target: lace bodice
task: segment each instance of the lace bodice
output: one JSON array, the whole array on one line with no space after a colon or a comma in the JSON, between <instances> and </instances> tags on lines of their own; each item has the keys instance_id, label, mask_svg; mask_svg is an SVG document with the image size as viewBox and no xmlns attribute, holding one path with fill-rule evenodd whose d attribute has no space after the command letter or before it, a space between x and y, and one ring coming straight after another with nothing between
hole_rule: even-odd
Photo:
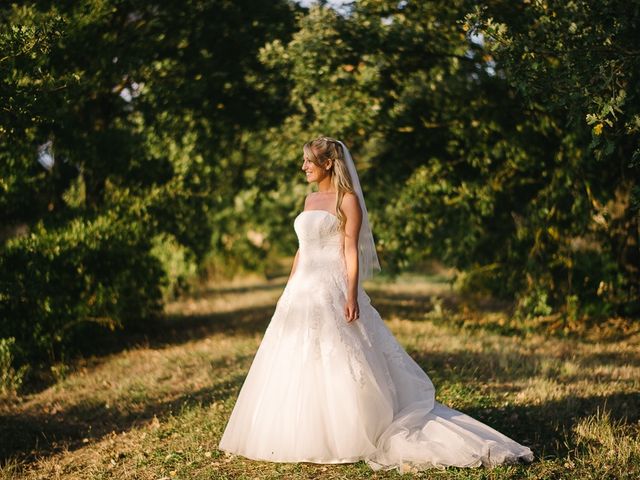
<instances>
[{"instance_id":1,"label":"lace bodice","mask_svg":"<svg viewBox=\"0 0 640 480\"><path fill-rule=\"evenodd\" d=\"M299 256L296 271L304 271L311 274L330 270L335 273L342 273L345 269L343 234L339 228L339 221L336 215L324 210L305 210L298 215L294 222L294 228L298 237L299 247Z\"/></svg>"}]
</instances>

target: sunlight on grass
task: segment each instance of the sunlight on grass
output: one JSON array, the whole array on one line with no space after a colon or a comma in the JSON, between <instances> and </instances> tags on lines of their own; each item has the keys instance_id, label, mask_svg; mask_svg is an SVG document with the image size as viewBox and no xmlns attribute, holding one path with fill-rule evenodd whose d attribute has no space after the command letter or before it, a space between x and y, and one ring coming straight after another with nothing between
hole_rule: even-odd
<instances>
[{"instance_id":1,"label":"sunlight on grass","mask_svg":"<svg viewBox=\"0 0 640 480\"><path fill-rule=\"evenodd\" d=\"M638 461L640 461L640 439L637 434L637 430L628 425L622 420L615 420L611 418L611 412L605 409L599 410L593 415L580 420L573 428L576 446L576 463L586 469L595 467L600 471L607 471L616 478L622 478L638 468Z\"/></svg>"}]
</instances>

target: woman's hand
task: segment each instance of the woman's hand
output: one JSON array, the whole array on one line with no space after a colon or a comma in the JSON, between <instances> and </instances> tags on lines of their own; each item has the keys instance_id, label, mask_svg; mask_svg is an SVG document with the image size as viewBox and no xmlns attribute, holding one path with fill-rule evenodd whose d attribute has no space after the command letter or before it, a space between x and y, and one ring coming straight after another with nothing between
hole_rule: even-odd
<instances>
[{"instance_id":1,"label":"woman's hand","mask_svg":"<svg viewBox=\"0 0 640 480\"><path fill-rule=\"evenodd\" d=\"M354 298L348 298L345 307L345 316L348 323L359 318L359 308L357 300Z\"/></svg>"}]
</instances>

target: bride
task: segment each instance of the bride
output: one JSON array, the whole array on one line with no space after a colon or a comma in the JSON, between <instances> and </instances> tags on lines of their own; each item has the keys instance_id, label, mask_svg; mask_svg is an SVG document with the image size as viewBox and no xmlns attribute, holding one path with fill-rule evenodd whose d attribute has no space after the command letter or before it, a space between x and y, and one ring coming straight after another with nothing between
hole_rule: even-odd
<instances>
[{"instance_id":1,"label":"bride","mask_svg":"<svg viewBox=\"0 0 640 480\"><path fill-rule=\"evenodd\" d=\"M360 183L352 158L343 142L327 137L320 137L305 144L302 168L308 182L316 182L319 190L306 198L304 209L293 221L299 244L291 273L245 379L219 444L220 450L252 459L279 462L349 463L363 460L374 470L418 471L430 468L492 466L502 464L534 461L532 451L485 424L435 401L435 389L429 377L401 346L384 323L362 286L362 282L380 269Z\"/></svg>"}]
</instances>

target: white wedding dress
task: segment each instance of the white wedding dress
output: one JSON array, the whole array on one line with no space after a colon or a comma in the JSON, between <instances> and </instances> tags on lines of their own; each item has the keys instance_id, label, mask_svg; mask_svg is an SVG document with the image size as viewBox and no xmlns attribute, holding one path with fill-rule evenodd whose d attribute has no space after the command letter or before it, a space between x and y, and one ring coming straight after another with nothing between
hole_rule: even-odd
<instances>
[{"instance_id":1,"label":"white wedding dress","mask_svg":"<svg viewBox=\"0 0 640 480\"><path fill-rule=\"evenodd\" d=\"M359 318L348 324L343 313L347 290L347 275L338 218L326 210L305 210L296 217L294 224L300 247L297 267L280 298L243 384L219 445L220 450L253 459L276 462L348 463L363 460L374 470L395 468L402 472L450 466L473 467L533 461L533 451L467 415L435 401L435 389L429 377L405 351L381 319L361 285L358 290Z\"/></svg>"}]
</instances>

